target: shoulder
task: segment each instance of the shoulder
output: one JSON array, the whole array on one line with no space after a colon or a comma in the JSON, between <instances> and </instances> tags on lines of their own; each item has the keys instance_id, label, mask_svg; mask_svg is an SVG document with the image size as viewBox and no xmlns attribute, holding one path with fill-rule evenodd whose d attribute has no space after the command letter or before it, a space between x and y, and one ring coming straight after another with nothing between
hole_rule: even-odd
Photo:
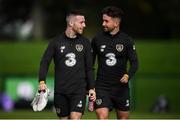
<instances>
[{"instance_id":1,"label":"shoulder","mask_svg":"<svg viewBox=\"0 0 180 120\"><path fill-rule=\"evenodd\" d=\"M60 40L64 39L63 35L61 34L59 35L58 35L50 39L52 40L49 41L56 42Z\"/></svg>"},{"instance_id":2,"label":"shoulder","mask_svg":"<svg viewBox=\"0 0 180 120\"><path fill-rule=\"evenodd\" d=\"M105 34L104 32L98 32L100 33L96 33L94 37L95 38L100 38L106 35Z\"/></svg>"},{"instance_id":3,"label":"shoulder","mask_svg":"<svg viewBox=\"0 0 180 120\"><path fill-rule=\"evenodd\" d=\"M84 45L89 45L90 44L90 40L87 38L81 35L77 36L79 37L80 42L86 44Z\"/></svg>"},{"instance_id":4,"label":"shoulder","mask_svg":"<svg viewBox=\"0 0 180 120\"><path fill-rule=\"evenodd\" d=\"M119 35L119 37L123 38L126 42L132 44L130 43L134 43L134 42L133 38L126 33L124 32L120 32Z\"/></svg>"},{"instance_id":5,"label":"shoulder","mask_svg":"<svg viewBox=\"0 0 180 120\"><path fill-rule=\"evenodd\" d=\"M125 38L125 39L129 39L130 36L126 33L122 31L122 32L119 33L119 36Z\"/></svg>"},{"instance_id":6,"label":"shoulder","mask_svg":"<svg viewBox=\"0 0 180 120\"><path fill-rule=\"evenodd\" d=\"M62 39L64 39L62 34L61 34L59 35L58 35L54 37L49 40L49 44L48 45L52 47L54 47L59 43L61 43L59 42L64 40Z\"/></svg>"},{"instance_id":7,"label":"shoulder","mask_svg":"<svg viewBox=\"0 0 180 120\"><path fill-rule=\"evenodd\" d=\"M100 40L101 42L101 38L102 40L105 35L105 33L103 32L98 32L100 33L96 33L92 40L92 42L95 42L96 40L96 42Z\"/></svg>"}]
</instances>

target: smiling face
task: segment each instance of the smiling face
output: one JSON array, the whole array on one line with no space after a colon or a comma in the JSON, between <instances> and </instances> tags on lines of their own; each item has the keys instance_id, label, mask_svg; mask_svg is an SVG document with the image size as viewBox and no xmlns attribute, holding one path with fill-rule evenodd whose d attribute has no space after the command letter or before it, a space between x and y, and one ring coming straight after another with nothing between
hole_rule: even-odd
<instances>
[{"instance_id":1,"label":"smiling face","mask_svg":"<svg viewBox=\"0 0 180 120\"><path fill-rule=\"evenodd\" d=\"M85 17L80 15L76 15L78 16L75 16L73 23L72 28L75 33L82 34L85 27L86 27L85 22Z\"/></svg>"},{"instance_id":2,"label":"smiling face","mask_svg":"<svg viewBox=\"0 0 180 120\"><path fill-rule=\"evenodd\" d=\"M105 32L110 32L114 30L115 28L119 27L120 23L120 19L118 18L113 18L105 14L103 14L102 21L103 19L102 25L104 29Z\"/></svg>"},{"instance_id":3,"label":"smiling face","mask_svg":"<svg viewBox=\"0 0 180 120\"><path fill-rule=\"evenodd\" d=\"M86 27L85 22L85 17L82 15L71 15L67 17L67 22L69 27L72 29L73 33L78 34L82 34L85 27Z\"/></svg>"}]
</instances>

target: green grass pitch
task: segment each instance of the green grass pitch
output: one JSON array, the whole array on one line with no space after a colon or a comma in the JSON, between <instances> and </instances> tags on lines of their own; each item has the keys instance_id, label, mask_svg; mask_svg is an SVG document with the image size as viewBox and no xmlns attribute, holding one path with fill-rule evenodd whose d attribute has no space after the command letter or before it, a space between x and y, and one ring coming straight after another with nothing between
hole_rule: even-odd
<instances>
[{"instance_id":1,"label":"green grass pitch","mask_svg":"<svg viewBox=\"0 0 180 120\"><path fill-rule=\"evenodd\" d=\"M34 112L31 110L15 110L17 111L9 112L5 113L5 112L0 111L0 119L58 119L56 115L57 114L51 111ZM131 112L130 117L132 119L176 119L180 118L180 114L176 113L162 113L158 114L156 113L140 112ZM83 119L96 119L96 115L95 112L87 112L87 110L83 116ZM110 114L109 118L111 119L115 119L116 117L116 115L114 111L113 110Z\"/></svg>"}]
</instances>

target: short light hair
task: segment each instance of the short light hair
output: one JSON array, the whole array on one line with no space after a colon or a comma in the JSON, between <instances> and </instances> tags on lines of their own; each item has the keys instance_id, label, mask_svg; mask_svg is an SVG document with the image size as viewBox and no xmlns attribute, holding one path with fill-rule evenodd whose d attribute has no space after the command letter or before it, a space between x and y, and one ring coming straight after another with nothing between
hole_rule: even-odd
<instances>
[{"instance_id":1,"label":"short light hair","mask_svg":"<svg viewBox=\"0 0 180 120\"><path fill-rule=\"evenodd\" d=\"M81 10L74 9L72 10L71 10L67 13L66 18L66 22L68 23L71 17L78 16L78 15L83 16L85 16L85 13Z\"/></svg>"}]
</instances>

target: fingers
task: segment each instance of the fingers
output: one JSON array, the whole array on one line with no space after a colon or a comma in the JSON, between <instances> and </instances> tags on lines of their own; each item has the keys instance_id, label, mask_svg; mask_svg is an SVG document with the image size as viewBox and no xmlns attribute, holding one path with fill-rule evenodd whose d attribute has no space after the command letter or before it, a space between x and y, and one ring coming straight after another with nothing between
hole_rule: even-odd
<instances>
[{"instance_id":1,"label":"fingers","mask_svg":"<svg viewBox=\"0 0 180 120\"><path fill-rule=\"evenodd\" d=\"M129 76L126 74L124 74L120 81L122 83L128 83Z\"/></svg>"},{"instance_id":2,"label":"fingers","mask_svg":"<svg viewBox=\"0 0 180 120\"><path fill-rule=\"evenodd\" d=\"M45 90L47 88L46 85L47 84L40 84L39 86L39 90Z\"/></svg>"},{"instance_id":3,"label":"fingers","mask_svg":"<svg viewBox=\"0 0 180 120\"><path fill-rule=\"evenodd\" d=\"M91 100L95 101L96 99L96 94L94 89L90 89L89 92L89 96Z\"/></svg>"},{"instance_id":4,"label":"fingers","mask_svg":"<svg viewBox=\"0 0 180 120\"><path fill-rule=\"evenodd\" d=\"M122 77L120 81L122 83L127 83L128 81L126 78Z\"/></svg>"},{"instance_id":5,"label":"fingers","mask_svg":"<svg viewBox=\"0 0 180 120\"><path fill-rule=\"evenodd\" d=\"M42 80L39 84L39 90L45 90L47 88L45 82L43 81Z\"/></svg>"}]
</instances>

